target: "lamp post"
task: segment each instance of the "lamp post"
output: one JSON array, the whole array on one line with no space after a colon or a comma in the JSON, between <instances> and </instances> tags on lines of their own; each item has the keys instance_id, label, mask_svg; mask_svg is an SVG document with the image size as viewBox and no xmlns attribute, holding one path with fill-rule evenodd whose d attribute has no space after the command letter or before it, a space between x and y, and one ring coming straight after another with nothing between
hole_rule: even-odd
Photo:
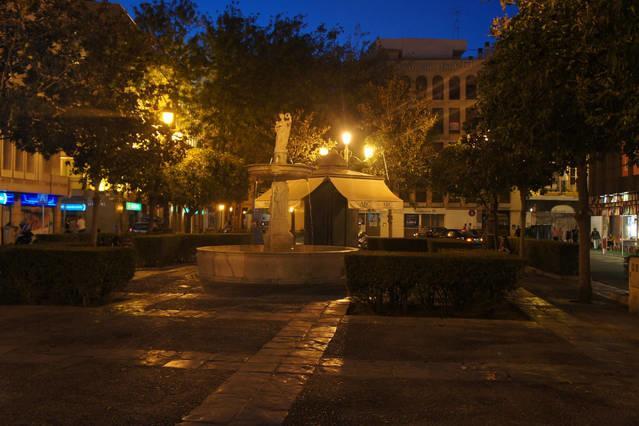
<instances>
[{"instance_id":1,"label":"lamp post","mask_svg":"<svg viewBox=\"0 0 639 426\"><path fill-rule=\"evenodd\" d=\"M364 148L364 157L367 161L373 158L377 150L375 146L366 144ZM391 182L390 181L387 164L384 151L383 149L380 150L384 164L386 179L389 184Z\"/></svg>"},{"instance_id":2,"label":"lamp post","mask_svg":"<svg viewBox=\"0 0 639 426\"><path fill-rule=\"evenodd\" d=\"M347 167L348 167L349 159L349 146L352 140L352 134L348 131L346 131L342 133L341 137L342 141L345 146L344 153L344 158L346 162Z\"/></svg>"}]
</instances>

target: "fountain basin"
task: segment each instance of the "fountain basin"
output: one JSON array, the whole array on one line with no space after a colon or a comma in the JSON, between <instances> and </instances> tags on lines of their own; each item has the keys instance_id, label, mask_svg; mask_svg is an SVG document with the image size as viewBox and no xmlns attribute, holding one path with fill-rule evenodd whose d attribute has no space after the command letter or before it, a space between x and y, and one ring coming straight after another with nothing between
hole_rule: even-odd
<instances>
[{"instance_id":1,"label":"fountain basin","mask_svg":"<svg viewBox=\"0 0 639 426\"><path fill-rule=\"evenodd\" d=\"M197 249L197 261L200 280L211 283L279 284L331 284L341 282L344 278L344 255L358 250L358 248L331 246L297 245L294 250L286 251L265 251L263 245L236 245L232 246L213 246L201 247Z\"/></svg>"}]
</instances>

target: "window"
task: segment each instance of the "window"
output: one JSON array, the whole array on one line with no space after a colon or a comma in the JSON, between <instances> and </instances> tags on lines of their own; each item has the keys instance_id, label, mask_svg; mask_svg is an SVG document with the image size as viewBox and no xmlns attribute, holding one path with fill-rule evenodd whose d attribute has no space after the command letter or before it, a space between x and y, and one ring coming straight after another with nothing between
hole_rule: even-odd
<instances>
[{"instance_id":1,"label":"window","mask_svg":"<svg viewBox=\"0 0 639 426\"><path fill-rule=\"evenodd\" d=\"M31 174L35 173L35 155L30 153L29 152L26 156L26 172Z\"/></svg>"},{"instance_id":2,"label":"window","mask_svg":"<svg viewBox=\"0 0 639 426\"><path fill-rule=\"evenodd\" d=\"M432 129L432 133L439 135L443 134L444 130L444 112L443 108L434 108L433 110L432 108L432 112L436 117L437 115L437 119Z\"/></svg>"},{"instance_id":3,"label":"window","mask_svg":"<svg viewBox=\"0 0 639 426\"><path fill-rule=\"evenodd\" d=\"M459 133L461 129L460 110L459 108L452 108L450 109L449 110L449 133Z\"/></svg>"},{"instance_id":4,"label":"window","mask_svg":"<svg viewBox=\"0 0 639 426\"><path fill-rule=\"evenodd\" d=\"M449 204L454 203L458 204L462 202L461 201L459 197L454 195L449 194L448 196L448 200L447 200Z\"/></svg>"},{"instance_id":5,"label":"window","mask_svg":"<svg viewBox=\"0 0 639 426\"><path fill-rule=\"evenodd\" d=\"M410 91L411 85L411 81L410 77L406 76L402 76L400 79L404 86L404 91L402 92L406 93Z\"/></svg>"},{"instance_id":6,"label":"window","mask_svg":"<svg viewBox=\"0 0 639 426\"><path fill-rule=\"evenodd\" d=\"M621 159L621 176L624 177L629 176L629 168L628 166L629 162L629 158L626 154L622 154Z\"/></svg>"},{"instance_id":7,"label":"window","mask_svg":"<svg viewBox=\"0 0 639 426\"><path fill-rule=\"evenodd\" d=\"M443 201L443 194L439 192L435 191L433 191L431 197L431 202L434 203L442 203Z\"/></svg>"},{"instance_id":8,"label":"window","mask_svg":"<svg viewBox=\"0 0 639 426\"><path fill-rule=\"evenodd\" d=\"M426 94L427 86L427 80L425 76L418 76L416 80L416 90L417 94L424 96Z\"/></svg>"},{"instance_id":9,"label":"window","mask_svg":"<svg viewBox=\"0 0 639 426\"><path fill-rule=\"evenodd\" d=\"M466 99L476 99L477 97L477 84L475 75L471 75L466 77Z\"/></svg>"},{"instance_id":10,"label":"window","mask_svg":"<svg viewBox=\"0 0 639 426\"><path fill-rule=\"evenodd\" d=\"M426 229L438 227L444 227L444 214L421 214L421 227Z\"/></svg>"},{"instance_id":11,"label":"window","mask_svg":"<svg viewBox=\"0 0 639 426\"><path fill-rule=\"evenodd\" d=\"M427 194L426 190L417 190L415 193L415 201L418 203L425 203L427 200Z\"/></svg>"},{"instance_id":12,"label":"window","mask_svg":"<svg viewBox=\"0 0 639 426\"><path fill-rule=\"evenodd\" d=\"M449 99L452 100L459 100L460 98L460 78L456 76L450 78L449 83Z\"/></svg>"},{"instance_id":13,"label":"window","mask_svg":"<svg viewBox=\"0 0 639 426\"><path fill-rule=\"evenodd\" d=\"M407 228L418 228L419 224L419 215L417 214L405 214L404 217L404 226Z\"/></svg>"},{"instance_id":14,"label":"window","mask_svg":"<svg viewBox=\"0 0 639 426\"><path fill-rule=\"evenodd\" d=\"M433 86L432 99L435 100L443 100L444 98L444 87L443 78L440 76L435 76L432 82Z\"/></svg>"},{"instance_id":15,"label":"window","mask_svg":"<svg viewBox=\"0 0 639 426\"><path fill-rule=\"evenodd\" d=\"M507 204L510 203L510 198L511 194L510 191L504 191L498 195L498 199L499 203L503 203Z\"/></svg>"},{"instance_id":16,"label":"window","mask_svg":"<svg viewBox=\"0 0 639 426\"><path fill-rule=\"evenodd\" d=\"M51 174L52 170L52 159L45 159L43 156L43 174Z\"/></svg>"},{"instance_id":17,"label":"window","mask_svg":"<svg viewBox=\"0 0 639 426\"><path fill-rule=\"evenodd\" d=\"M475 107L471 107L466 109L466 112L465 123L470 124L472 125L477 115L477 110Z\"/></svg>"},{"instance_id":18,"label":"window","mask_svg":"<svg viewBox=\"0 0 639 426\"><path fill-rule=\"evenodd\" d=\"M9 141L4 141L3 144L3 155L2 168L7 170L11 169L12 159L12 145Z\"/></svg>"},{"instance_id":19,"label":"window","mask_svg":"<svg viewBox=\"0 0 639 426\"><path fill-rule=\"evenodd\" d=\"M15 157L14 170L17 171L23 171L24 166L23 164L24 152L20 150L16 149L15 152Z\"/></svg>"}]
</instances>

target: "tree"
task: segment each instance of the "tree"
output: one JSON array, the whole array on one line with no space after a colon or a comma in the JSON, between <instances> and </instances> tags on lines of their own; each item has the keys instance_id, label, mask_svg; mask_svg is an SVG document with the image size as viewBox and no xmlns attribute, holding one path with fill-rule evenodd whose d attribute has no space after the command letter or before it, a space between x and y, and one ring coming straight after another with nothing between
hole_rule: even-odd
<instances>
[{"instance_id":1,"label":"tree","mask_svg":"<svg viewBox=\"0 0 639 426\"><path fill-rule=\"evenodd\" d=\"M533 93L535 97L521 98L528 101L519 107L523 113L514 112L511 120L523 120L535 123L534 140L520 140L522 144L531 144L547 158L552 157L559 168L576 167L579 202L577 216L580 238L579 299L584 302L591 302L590 264L589 251L590 216L588 184L588 168L592 161L610 152L625 152L635 162L639 148L639 110L637 106L639 86L639 54L637 43L639 36L639 12L633 0L567 0L563 1L541 0L521 0L516 2L519 11L515 17L498 20L495 29L497 42L494 54L489 63L503 87L503 93Z\"/></svg>"},{"instance_id":2,"label":"tree","mask_svg":"<svg viewBox=\"0 0 639 426\"><path fill-rule=\"evenodd\" d=\"M372 85L371 90L373 94L369 100L359 106L366 139L366 143L373 145L384 152L389 175L390 185L397 193L426 183L426 178L428 174L428 160L436 153L428 142L428 134L438 118L431 112L430 102L423 97L412 97L409 93L409 89L406 83L398 78L391 78L382 85ZM371 167L372 172L379 175L385 175L385 165L380 162L374 162Z\"/></svg>"},{"instance_id":3,"label":"tree","mask_svg":"<svg viewBox=\"0 0 639 426\"><path fill-rule=\"evenodd\" d=\"M306 114L314 113L314 123L320 129L352 117L369 81L384 70L376 54L365 55L349 44L341 44L338 37L341 31L320 26L312 31L307 30L303 17L274 16L267 25L259 25L256 16L244 16L233 3L221 14L208 24L200 39L206 71L202 76L202 87L198 102L203 113L200 121L210 123L213 131L207 141L212 147L243 157L248 163L268 161L272 154L272 128L278 113L285 111L302 111Z\"/></svg>"},{"instance_id":4,"label":"tree","mask_svg":"<svg viewBox=\"0 0 639 426\"><path fill-rule=\"evenodd\" d=\"M186 216L189 223L192 216L197 212L201 212L207 206L216 201L237 201L243 199L247 191L248 179L244 164L239 158L227 153L221 153L210 148L194 148L187 151L185 158L177 165L167 170L173 203L188 208Z\"/></svg>"},{"instance_id":5,"label":"tree","mask_svg":"<svg viewBox=\"0 0 639 426\"><path fill-rule=\"evenodd\" d=\"M509 177L504 168L508 160L503 158L502 147L491 139L486 132L478 131L467 134L459 143L445 147L431 162L430 176L432 187L436 190L465 198L466 200L479 202L492 216L493 233L495 240L495 248L498 248L497 243L499 235L498 221L499 195L512 189Z\"/></svg>"},{"instance_id":6,"label":"tree","mask_svg":"<svg viewBox=\"0 0 639 426\"><path fill-rule=\"evenodd\" d=\"M320 148L324 148L331 150L337 146L337 142L326 137L330 129L328 126L319 127L314 124L315 116L314 112L306 116L301 112L293 114L292 127L288 147L288 160L293 163L312 164L316 162L320 154Z\"/></svg>"},{"instance_id":7,"label":"tree","mask_svg":"<svg viewBox=\"0 0 639 426\"><path fill-rule=\"evenodd\" d=\"M73 77L74 70L84 61L87 53L80 40L76 35L81 29L81 20L77 18L82 14L83 5L74 0L43 0L39 1L17 0L8 0L0 2L0 135L34 151L39 150L45 153L57 152L58 147L50 145L50 140L46 136L52 132L42 131L42 127L50 127L47 123L50 116L58 114L74 103L66 96L76 83Z\"/></svg>"}]
</instances>

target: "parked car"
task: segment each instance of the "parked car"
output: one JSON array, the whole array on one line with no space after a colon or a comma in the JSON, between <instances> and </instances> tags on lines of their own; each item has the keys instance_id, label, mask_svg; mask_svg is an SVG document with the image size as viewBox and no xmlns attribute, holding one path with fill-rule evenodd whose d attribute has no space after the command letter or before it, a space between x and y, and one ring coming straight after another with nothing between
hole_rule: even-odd
<instances>
[{"instance_id":1,"label":"parked car","mask_svg":"<svg viewBox=\"0 0 639 426\"><path fill-rule=\"evenodd\" d=\"M468 230L463 233L464 237L464 240L468 242L478 243L482 243L483 242L483 238L478 230Z\"/></svg>"},{"instance_id":2,"label":"parked car","mask_svg":"<svg viewBox=\"0 0 639 426\"><path fill-rule=\"evenodd\" d=\"M447 228L443 227L434 227L429 229L429 237L436 238L445 238L449 230Z\"/></svg>"},{"instance_id":3,"label":"parked car","mask_svg":"<svg viewBox=\"0 0 639 426\"><path fill-rule=\"evenodd\" d=\"M431 228L422 228L417 232L413 234L413 237L418 238L445 238L448 231L448 229L443 227L435 227Z\"/></svg>"},{"instance_id":4,"label":"parked car","mask_svg":"<svg viewBox=\"0 0 639 426\"><path fill-rule=\"evenodd\" d=\"M460 239L464 240L465 239L465 235L461 230L455 229L449 229L445 236L447 238L456 239Z\"/></svg>"},{"instance_id":5,"label":"parked car","mask_svg":"<svg viewBox=\"0 0 639 426\"><path fill-rule=\"evenodd\" d=\"M150 222L136 222L134 225L129 228L129 232L136 233L146 233L150 232Z\"/></svg>"}]
</instances>

